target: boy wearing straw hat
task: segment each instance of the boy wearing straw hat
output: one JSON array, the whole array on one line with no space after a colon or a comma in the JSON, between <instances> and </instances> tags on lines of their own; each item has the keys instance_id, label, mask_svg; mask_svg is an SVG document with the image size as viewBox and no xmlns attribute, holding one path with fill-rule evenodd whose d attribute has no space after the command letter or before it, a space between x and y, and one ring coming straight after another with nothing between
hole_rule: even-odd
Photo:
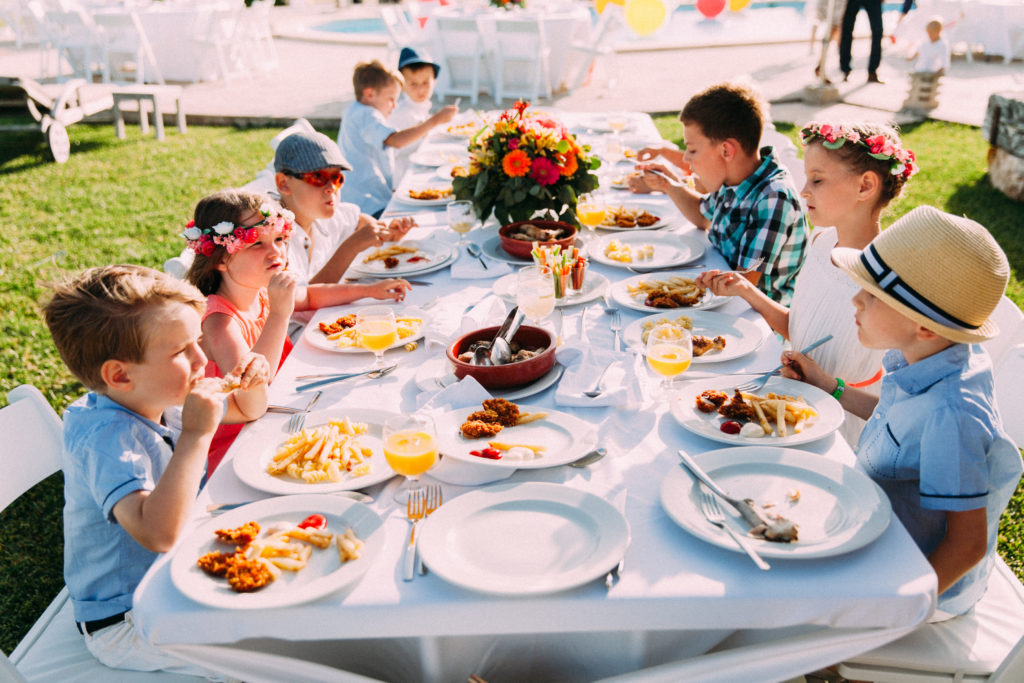
<instances>
[{"instance_id":1,"label":"boy wearing straw hat","mask_svg":"<svg viewBox=\"0 0 1024 683\"><path fill-rule=\"evenodd\" d=\"M857 460L888 495L895 512L929 560L938 577L939 602L934 621L965 613L984 593L995 550L999 519L1023 472L1020 454L1004 432L995 402L991 361L977 343L995 337L998 331L990 317L1004 293L1009 276L1008 260L991 235L979 223L925 206L914 209L876 237L864 250L834 248L831 260L863 288L853 299L860 343L869 348L888 349L883 361L886 372L879 397L846 387L842 379L829 377L809 358L793 351L783 353L784 375L803 380L833 394L847 410L868 420L857 446Z\"/></svg>"}]
</instances>

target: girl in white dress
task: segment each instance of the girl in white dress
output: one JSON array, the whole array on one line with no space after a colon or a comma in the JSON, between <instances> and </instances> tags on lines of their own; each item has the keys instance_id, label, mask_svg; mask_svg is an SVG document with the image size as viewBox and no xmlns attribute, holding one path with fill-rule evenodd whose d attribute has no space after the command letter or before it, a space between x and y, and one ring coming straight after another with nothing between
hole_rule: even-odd
<instances>
[{"instance_id":1,"label":"girl in white dress","mask_svg":"<svg viewBox=\"0 0 1024 683\"><path fill-rule=\"evenodd\" d=\"M702 273L697 282L717 295L740 296L765 319L769 326L798 350L831 333L834 339L809 354L828 373L847 379L848 384L877 394L882 376L881 351L864 348L858 343L852 298L860 288L831 263L830 254L835 246L862 249L881 231L880 218L883 209L900 194L907 180L918 170L911 150L904 149L896 131L888 125L867 123L833 125L814 122L802 128L806 182L801 194L807 206L809 220L815 227L806 260L798 275L790 309L769 299L738 273L712 270ZM864 422L848 412L840 433L855 446Z\"/></svg>"}]
</instances>

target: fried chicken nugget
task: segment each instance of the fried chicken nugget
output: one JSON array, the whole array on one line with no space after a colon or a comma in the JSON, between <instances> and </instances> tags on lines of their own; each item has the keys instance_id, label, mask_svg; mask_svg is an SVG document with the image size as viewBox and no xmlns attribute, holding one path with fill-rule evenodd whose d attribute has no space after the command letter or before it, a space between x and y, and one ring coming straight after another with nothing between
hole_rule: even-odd
<instances>
[{"instance_id":1,"label":"fried chicken nugget","mask_svg":"<svg viewBox=\"0 0 1024 683\"><path fill-rule=\"evenodd\" d=\"M719 414L731 419L745 421L753 421L757 419L756 413L752 405L745 401L740 393L737 389L732 398L720 406L718 410Z\"/></svg>"},{"instance_id":2,"label":"fried chicken nugget","mask_svg":"<svg viewBox=\"0 0 1024 683\"><path fill-rule=\"evenodd\" d=\"M235 553L228 553L213 551L201 556L197 561L197 565L203 571L211 576L220 577L224 577L230 565L230 560L235 557Z\"/></svg>"},{"instance_id":3,"label":"fried chicken nugget","mask_svg":"<svg viewBox=\"0 0 1024 683\"><path fill-rule=\"evenodd\" d=\"M494 436L503 429L502 424L485 422L477 420L464 422L460 428L463 435L468 438L473 439Z\"/></svg>"},{"instance_id":4,"label":"fried chicken nugget","mask_svg":"<svg viewBox=\"0 0 1024 683\"><path fill-rule=\"evenodd\" d=\"M260 559L247 559L240 554L229 559L229 566L225 575L231 588L235 591L240 593L251 592L261 589L273 580L273 575Z\"/></svg>"},{"instance_id":5,"label":"fried chicken nugget","mask_svg":"<svg viewBox=\"0 0 1024 683\"><path fill-rule=\"evenodd\" d=\"M520 412L517 405L501 398L483 400L482 404L485 410L494 411L498 416L498 421L501 425L509 427L517 425Z\"/></svg>"},{"instance_id":6,"label":"fried chicken nugget","mask_svg":"<svg viewBox=\"0 0 1024 683\"><path fill-rule=\"evenodd\" d=\"M257 538L260 532L260 525L255 521L250 521L245 524L234 529L219 529L215 531L218 541L225 543L244 547L248 545Z\"/></svg>"},{"instance_id":7,"label":"fried chicken nugget","mask_svg":"<svg viewBox=\"0 0 1024 683\"><path fill-rule=\"evenodd\" d=\"M499 414L492 410L481 410L471 413L466 419L467 422L473 421L477 421L500 424Z\"/></svg>"}]
</instances>

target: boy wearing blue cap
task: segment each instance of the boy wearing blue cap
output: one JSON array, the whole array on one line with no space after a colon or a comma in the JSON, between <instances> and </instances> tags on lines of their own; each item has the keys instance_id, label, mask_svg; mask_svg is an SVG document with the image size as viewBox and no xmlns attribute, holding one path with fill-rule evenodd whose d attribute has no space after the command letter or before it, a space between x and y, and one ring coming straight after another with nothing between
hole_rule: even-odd
<instances>
[{"instance_id":1,"label":"boy wearing blue cap","mask_svg":"<svg viewBox=\"0 0 1024 683\"><path fill-rule=\"evenodd\" d=\"M347 174L345 183L341 190L341 200L358 205L362 211L378 218L390 200L395 186L393 150L403 148L421 139L436 125L450 121L457 111L455 106L447 106L421 123L398 131L387 124L387 118L394 111L405 80L400 73L374 60L356 65L353 78L356 100L345 113L339 131L338 144L343 154L351 163L353 170Z\"/></svg>"},{"instance_id":2,"label":"boy wearing blue cap","mask_svg":"<svg viewBox=\"0 0 1024 683\"><path fill-rule=\"evenodd\" d=\"M422 56L413 48L404 47L399 55L398 68L405 81L404 87L395 109L387 120L387 124L396 130L405 130L426 121L430 116L431 100L441 68L438 64L429 60L426 55ZM410 165L409 157L420 145L415 143L394 152L394 177L397 179L402 177Z\"/></svg>"}]
</instances>

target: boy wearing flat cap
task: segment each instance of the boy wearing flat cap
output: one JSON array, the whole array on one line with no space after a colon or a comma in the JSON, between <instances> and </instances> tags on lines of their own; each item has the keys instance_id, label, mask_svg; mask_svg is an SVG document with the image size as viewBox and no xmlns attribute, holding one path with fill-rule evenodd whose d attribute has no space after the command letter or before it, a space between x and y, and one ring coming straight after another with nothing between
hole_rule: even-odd
<instances>
[{"instance_id":1,"label":"boy wearing flat cap","mask_svg":"<svg viewBox=\"0 0 1024 683\"><path fill-rule=\"evenodd\" d=\"M938 621L967 612L984 593L995 551L999 519L1023 472L1020 453L1004 432L995 402L991 360L978 343L997 336L998 330L990 318L1004 292L1009 278L1009 265L1003 252L985 228L973 221L924 206L914 209L876 237L863 251L839 247L832 251L832 261L863 288L853 299L860 343L869 348L887 349L880 398L845 386L842 379L829 377L808 357L793 351L783 353L784 375L806 381L835 396L847 410L868 420L857 446L858 461L888 495L895 512L928 559L938 577L939 607L931 621Z\"/></svg>"}]
</instances>

